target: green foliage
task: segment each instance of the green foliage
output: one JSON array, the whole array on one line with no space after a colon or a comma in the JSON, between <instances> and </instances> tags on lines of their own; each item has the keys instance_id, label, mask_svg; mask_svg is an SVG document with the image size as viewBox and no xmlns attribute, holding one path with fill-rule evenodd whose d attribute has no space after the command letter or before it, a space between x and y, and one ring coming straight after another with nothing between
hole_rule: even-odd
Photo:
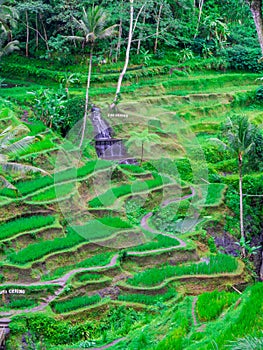
<instances>
[{"instance_id":1,"label":"green foliage","mask_svg":"<svg viewBox=\"0 0 263 350\"><path fill-rule=\"evenodd\" d=\"M0 225L0 238L1 240L6 239L15 235L21 233L28 231L37 230L37 229L52 225L55 221L55 218L52 216L34 215L36 216L24 217L26 218L21 218L4 223Z\"/></svg>"},{"instance_id":2,"label":"green foliage","mask_svg":"<svg viewBox=\"0 0 263 350\"><path fill-rule=\"evenodd\" d=\"M178 246L179 244L179 242L174 238L162 235L161 233L154 238L153 237L153 241L134 247L132 247L132 251L141 251L141 252L145 251L158 249L171 247Z\"/></svg>"},{"instance_id":3,"label":"green foliage","mask_svg":"<svg viewBox=\"0 0 263 350\"><path fill-rule=\"evenodd\" d=\"M76 279L81 282L91 281L95 281L99 280L103 278L103 275L90 273L85 273L83 274L78 275L77 274Z\"/></svg>"},{"instance_id":4,"label":"green foliage","mask_svg":"<svg viewBox=\"0 0 263 350\"><path fill-rule=\"evenodd\" d=\"M57 199L58 200L62 198L66 197L71 194L74 190L75 188L75 184L73 183L65 183L65 184L52 187L43 192L41 192L31 197L30 197L29 201L32 202L47 202L52 201Z\"/></svg>"},{"instance_id":5,"label":"green foliage","mask_svg":"<svg viewBox=\"0 0 263 350\"><path fill-rule=\"evenodd\" d=\"M24 299L19 299L13 300L9 303L7 304L8 308L15 309L20 309L29 308L35 306L36 306L36 302L37 301L26 298L22 298Z\"/></svg>"},{"instance_id":6,"label":"green foliage","mask_svg":"<svg viewBox=\"0 0 263 350\"><path fill-rule=\"evenodd\" d=\"M52 303L52 307L53 307L55 312L58 313L63 313L73 311L77 309L89 306L96 303L100 302L101 298L99 295L94 295L90 297L88 296L83 296L77 297L63 301L60 301Z\"/></svg>"},{"instance_id":7,"label":"green foliage","mask_svg":"<svg viewBox=\"0 0 263 350\"><path fill-rule=\"evenodd\" d=\"M69 271L73 269L82 268L86 268L99 266L103 266L108 265L113 255L113 253L111 252L108 252L104 253L98 254L84 260L72 265L68 265L61 267L57 268L51 273L44 276L43 277L44 280L49 280L61 277L63 275Z\"/></svg>"},{"instance_id":8,"label":"green foliage","mask_svg":"<svg viewBox=\"0 0 263 350\"><path fill-rule=\"evenodd\" d=\"M122 185L118 187L114 187L110 189L101 195L92 199L88 204L92 207L103 207L110 206L116 199L129 194L143 192L169 183L172 181L168 177L162 176L156 173L153 174L154 179L150 180L140 181L136 181L131 185Z\"/></svg>"},{"instance_id":9,"label":"green foliage","mask_svg":"<svg viewBox=\"0 0 263 350\"><path fill-rule=\"evenodd\" d=\"M231 69L247 71L254 72L261 72L263 69L263 64L258 62L261 57L260 49L256 48L252 48L246 47L239 45L235 45L235 46L228 48L225 50L226 54L226 58L228 61Z\"/></svg>"},{"instance_id":10,"label":"green foliage","mask_svg":"<svg viewBox=\"0 0 263 350\"><path fill-rule=\"evenodd\" d=\"M129 302L142 303L148 305L153 305L164 302L170 299L175 297L177 295L174 289L170 288L169 288L167 292L163 294L157 295L159 294L154 295L140 294L122 294L118 296L118 300Z\"/></svg>"},{"instance_id":11,"label":"green foliage","mask_svg":"<svg viewBox=\"0 0 263 350\"><path fill-rule=\"evenodd\" d=\"M199 319L203 322L211 321L215 319L220 316L224 309L228 308L230 306L238 299L238 295L233 293L222 291L223 292L216 291L204 293L199 295L196 306Z\"/></svg>"},{"instance_id":12,"label":"green foliage","mask_svg":"<svg viewBox=\"0 0 263 350\"><path fill-rule=\"evenodd\" d=\"M229 273L233 272L237 269L238 265L237 260L231 256L220 254L210 257L210 260L208 264L206 262L196 263L185 265L171 266L167 265L160 268L152 268L136 274L131 278L127 281L130 285L137 286L152 286L157 285L169 278L174 277L188 275L207 275L224 273L229 272Z\"/></svg>"},{"instance_id":13,"label":"green foliage","mask_svg":"<svg viewBox=\"0 0 263 350\"><path fill-rule=\"evenodd\" d=\"M82 179L94 172L104 169L109 168L112 164L111 162L103 160L93 160L95 161L90 161L86 163L83 167L76 169L77 168L72 168L60 171L50 176L44 176L36 178L32 180L23 181L16 183L16 187L18 191L22 195L27 195L44 188L50 186L54 185L54 182L59 183L70 180L74 181L76 179ZM15 191L7 191L12 196L16 196ZM6 190L1 190L0 193L1 194L7 193Z\"/></svg>"},{"instance_id":14,"label":"green foliage","mask_svg":"<svg viewBox=\"0 0 263 350\"><path fill-rule=\"evenodd\" d=\"M87 224L80 226L72 226L67 228L68 234L64 237L60 238L56 238L53 240L47 240L37 243L29 245L27 247L16 253L9 254L9 259L11 263L22 265L32 261L38 260L46 255L63 250L69 249L88 241L104 238L109 236L115 232L132 227L128 223L123 221L117 217L109 218L111 217L107 217L96 220L90 220Z\"/></svg>"}]
</instances>

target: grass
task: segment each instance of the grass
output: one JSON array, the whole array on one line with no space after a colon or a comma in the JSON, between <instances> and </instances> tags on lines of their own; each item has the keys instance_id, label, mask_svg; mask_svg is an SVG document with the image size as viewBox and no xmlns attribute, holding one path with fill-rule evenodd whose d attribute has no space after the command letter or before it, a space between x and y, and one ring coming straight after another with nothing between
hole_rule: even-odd
<instances>
[{"instance_id":1,"label":"grass","mask_svg":"<svg viewBox=\"0 0 263 350\"><path fill-rule=\"evenodd\" d=\"M76 280L80 282L93 281L97 281L102 279L104 277L100 274L88 273L83 273L85 274L80 274L76 276Z\"/></svg>"},{"instance_id":2,"label":"grass","mask_svg":"<svg viewBox=\"0 0 263 350\"><path fill-rule=\"evenodd\" d=\"M29 231L32 231L44 227L42 228L52 225L55 221L55 217L51 216L50 216L34 215L36 216L32 216L18 219L10 221L0 225L0 240L3 240L11 237L17 234Z\"/></svg>"},{"instance_id":3,"label":"grass","mask_svg":"<svg viewBox=\"0 0 263 350\"><path fill-rule=\"evenodd\" d=\"M210 261L207 265L206 262L197 263L193 263L185 265L181 265L173 266L166 265L159 268L152 268L136 274L131 278L127 279L127 283L133 286L153 286L157 285L161 283L165 280L174 277L188 275L207 275L224 273L228 272L229 273L233 272L238 269L238 264L236 259L230 256L223 254L218 254L210 257Z\"/></svg>"},{"instance_id":4,"label":"grass","mask_svg":"<svg viewBox=\"0 0 263 350\"><path fill-rule=\"evenodd\" d=\"M31 202L47 202L60 198L64 198L64 197L69 195L73 192L75 188L75 184L73 183L67 183L65 184L59 185L49 188L45 191L37 194L33 196L28 200Z\"/></svg>"},{"instance_id":5,"label":"grass","mask_svg":"<svg viewBox=\"0 0 263 350\"><path fill-rule=\"evenodd\" d=\"M83 268L88 268L92 267L96 268L96 266L105 266L109 264L114 254L113 252L106 252L104 253L98 254L77 263L70 265L68 265L57 268L53 271L42 278L44 280L50 280L58 278L62 276L68 272L74 269Z\"/></svg>"},{"instance_id":6,"label":"grass","mask_svg":"<svg viewBox=\"0 0 263 350\"><path fill-rule=\"evenodd\" d=\"M90 161L83 166L77 169L74 168L66 169L51 175L52 176L44 176L38 177L32 180L22 181L15 184L18 192L12 190L4 189L0 191L0 195L4 195L12 197L17 197L20 193L20 195L25 196L33 193L46 187L54 185L54 183L59 183L72 180L73 181L76 179L81 179L91 174L96 171L108 168L112 165L112 162L103 160L93 160L95 161Z\"/></svg>"},{"instance_id":7,"label":"grass","mask_svg":"<svg viewBox=\"0 0 263 350\"><path fill-rule=\"evenodd\" d=\"M95 304L99 302L100 302L101 298L99 295L94 295L90 297L88 296L83 296L77 297L64 301L56 302L51 305L56 313L64 313L72 311L91 305Z\"/></svg>"},{"instance_id":8,"label":"grass","mask_svg":"<svg viewBox=\"0 0 263 350\"><path fill-rule=\"evenodd\" d=\"M111 206L117 198L131 194L143 192L154 188L163 185L171 183L171 180L167 177L158 175L157 173L153 173L154 179L143 181L135 181L132 185L128 184L123 185L116 187L114 187L108 190L101 195L92 199L89 203L89 206L94 208Z\"/></svg>"},{"instance_id":9,"label":"grass","mask_svg":"<svg viewBox=\"0 0 263 350\"><path fill-rule=\"evenodd\" d=\"M157 295L137 294L126 294L120 295L118 296L118 300L127 302L138 303L142 303L148 305L155 305L155 304L164 302L168 300L177 296L177 294L174 289L170 288L167 292L161 295Z\"/></svg>"},{"instance_id":10,"label":"grass","mask_svg":"<svg viewBox=\"0 0 263 350\"><path fill-rule=\"evenodd\" d=\"M16 156L22 157L30 154L33 154L48 150L55 149L58 147L49 139L45 139L40 141L39 141L32 144L27 147L27 148L16 153Z\"/></svg>"},{"instance_id":11,"label":"grass","mask_svg":"<svg viewBox=\"0 0 263 350\"><path fill-rule=\"evenodd\" d=\"M196 307L197 313L200 320L204 322L211 321L215 319L220 316L224 309L228 308L230 306L238 299L238 295L236 293L232 293L224 291L220 292L216 290L211 292L204 293L198 296Z\"/></svg>"},{"instance_id":12,"label":"grass","mask_svg":"<svg viewBox=\"0 0 263 350\"><path fill-rule=\"evenodd\" d=\"M221 183L210 183L212 184L204 185L199 185L197 190L198 194L196 195L200 195L203 198L200 200L200 204L204 206L216 206L220 205L223 201L224 195L226 189L226 185Z\"/></svg>"},{"instance_id":13,"label":"grass","mask_svg":"<svg viewBox=\"0 0 263 350\"><path fill-rule=\"evenodd\" d=\"M10 262L14 264L23 265L30 262L35 261L40 259L46 255L68 249L79 245L82 243L103 238L108 237L112 234L118 231L128 229L126 228L131 228L131 225L117 217L108 217L95 220L91 220L86 224L82 226L73 226L67 228L68 234L64 237L56 238L53 240L47 240L37 243L29 245L25 248L18 252L10 254L8 258Z\"/></svg>"},{"instance_id":14,"label":"grass","mask_svg":"<svg viewBox=\"0 0 263 350\"><path fill-rule=\"evenodd\" d=\"M174 238L166 236L160 234L153 238L153 241L137 246L132 248L132 251L139 251L143 252L145 251L158 249L171 247L178 246L180 243Z\"/></svg>"}]
</instances>

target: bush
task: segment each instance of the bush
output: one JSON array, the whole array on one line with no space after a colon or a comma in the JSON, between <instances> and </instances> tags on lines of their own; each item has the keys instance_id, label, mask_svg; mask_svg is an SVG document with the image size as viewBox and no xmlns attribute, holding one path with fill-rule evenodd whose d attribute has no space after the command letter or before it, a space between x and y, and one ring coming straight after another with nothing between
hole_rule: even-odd
<instances>
[{"instance_id":1,"label":"bush","mask_svg":"<svg viewBox=\"0 0 263 350\"><path fill-rule=\"evenodd\" d=\"M228 60L231 69L247 71L254 72L259 72L263 71L263 63L259 63L259 60L261 57L260 49L256 48L252 48L246 47L240 45L236 45L225 50L226 59Z\"/></svg>"}]
</instances>

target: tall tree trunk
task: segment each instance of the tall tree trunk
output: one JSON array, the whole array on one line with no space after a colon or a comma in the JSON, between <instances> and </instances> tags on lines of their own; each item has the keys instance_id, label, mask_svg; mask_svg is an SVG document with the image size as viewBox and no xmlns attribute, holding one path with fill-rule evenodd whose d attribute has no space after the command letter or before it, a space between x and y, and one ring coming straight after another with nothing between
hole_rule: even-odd
<instances>
[{"instance_id":1,"label":"tall tree trunk","mask_svg":"<svg viewBox=\"0 0 263 350\"><path fill-rule=\"evenodd\" d=\"M141 40L142 40L143 34L141 29L139 36L139 38L137 48L137 56L140 52ZM142 21L143 26L145 25L146 15L144 13L143 19L143 23Z\"/></svg>"},{"instance_id":2,"label":"tall tree trunk","mask_svg":"<svg viewBox=\"0 0 263 350\"><path fill-rule=\"evenodd\" d=\"M29 22L28 17L28 13L27 9L25 13L26 19L26 57L30 56L29 55L29 34L30 36L29 29Z\"/></svg>"},{"instance_id":3,"label":"tall tree trunk","mask_svg":"<svg viewBox=\"0 0 263 350\"><path fill-rule=\"evenodd\" d=\"M141 156L140 165L142 165L144 153L144 142L142 142L141 151Z\"/></svg>"},{"instance_id":4,"label":"tall tree trunk","mask_svg":"<svg viewBox=\"0 0 263 350\"><path fill-rule=\"evenodd\" d=\"M81 137L80 143L79 146L81 149L84 140L86 128L88 112L89 96L90 81L91 77L92 65L93 53L94 43L92 43L91 47L89 63L88 76L86 90L85 106L83 122Z\"/></svg>"},{"instance_id":5,"label":"tall tree trunk","mask_svg":"<svg viewBox=\"0 0 263 350\"><path fill-rule=\"evenodd\" d=\"M242 184L243 180L242 175L242 156L243 155L239 154L239 188L240 206L240 231L241 237L245 243L246 239L244 231L244 227L243 212L243 193ZM246 252L245 247L241 247L241 252L243 257L247 256L246 255Z\"/></svg>"},{"instance_id":6,"label":"tall tree trunk","mask_svg":"<svg viewBox=\"0 0 263 350\"><path fill-rule=\"evenodd\" d=\"M119 27L118 40L116 51L116 61L117 63L120 53L121 46L122 30L122 19L120 19Z\"/></svg>"},{"instance_id":7,"label":"tall tree trunk","mask_svg":"<svg viewBox=\"0 0 263 350\"><path fill-rule=\"evenodd\" d=\"M262 7L262 0L246 0L246 1L249 5L254 21L256 27L258 38L259 43L261 48L262 55L263 57L263 26Z\"/></svg>"},{"instance_id":8,"label":"tall tree trunk","mask_svg":"<svg viewBox=\"0 0 263 350\"><path fill-rule=\"evenodd\" d=\"M35 23L36 29L36 49L38 49L39 42L39 38L38 23L38 13L36 13Z\"/></svg>"},{"instance_id":9,"label":"tall tree trunk","mask_svg":"<svg viewBox=\"0 0 263 350\"><path fill-rule=\"evenodd\" d=\"M49 47L48 40L47 32L45 27L43 19L42 14L40 14L40 18L43 29L43 31L46 47L47 51L49 51Z\"/></svg>"},{"instance_id":10,"label":"tall tree trunk","mask_svg":"<svg viewBox=\"0 0 263 350\"><path fill-rule=\"evenodd\" d=\"M160 25L160 21L163 5L163 3L161 3L159 9L158 17L157 18L156 31L156 35L154 47L154 54L156 53L158 44L159 30Z\"/></svg>"},{"instance_id":11,"label":"tall tree trunk","mask_svg":"<svg viewBox=\"0 0 263 350\"><path fill-rule=\"evenodd\" d=\"M134 0L130 0L130 25L129 30L128 41L126 50L126 54L125 63L122 71L120 75L118 80L116 92L114 100L110 107L111 109L115 107L119 96L121 87L122 81L127 69L129 61L129 58L131 45L133 33L133 19L134 11L133 4Z\"/></svg>"},{"instance_id":12,"label":"tall tree trunk","mask_svg":"<svg viewBox=\"0 0 263 350\"><path fill-rule=\"evenodd\" d=\"M200 24L202 13L203 8L204 0L199 0L199 10L198 19L197 26L195 31L194 40L198 34Z\"/></svg>"}]
</instances>

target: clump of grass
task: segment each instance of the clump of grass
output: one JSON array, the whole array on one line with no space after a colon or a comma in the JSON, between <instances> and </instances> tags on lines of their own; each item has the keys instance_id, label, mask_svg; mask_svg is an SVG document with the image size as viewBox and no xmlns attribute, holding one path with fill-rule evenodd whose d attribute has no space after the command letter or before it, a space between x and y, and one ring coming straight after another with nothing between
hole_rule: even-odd
<instances>
[{"instance_id":1,"label":"clump of grass","mask_svg":"<svg viewBox=\"0 0 263 350\"><path fill-rule=\"evenodd\" d=\"M111 259L114 254L113 252L108 252L96 255L92 257L86 259L78 263L61 267L57 268L53 272L49 274L44 276L43 280L49 280L61 277L62 276L69 271L80 268L86 268L100 266L104 266L108 264L109 264Z\"/></svg>"},{"instance_id":2,"label":"clump of grass","mask_svg":"<svg viewBox=\"0 0 263 350\"><path fill-rule=\"evenodd\" d=\"M51 253L72 248L82 243L104 238L108 237L114 233L131 227L131 225L117 217L108 217L95 220L90 220L87 224L80 226L74 226L66 228L68 232L66 237L55 238L54 240L47 240L37 243L29 245L25 248L18 252L10 254L8 258L13 264L23 265L29 262L38 260L45 256Z\"/></svg>"},{"instance_id":3,"label":"clump of grass","mask_svg":"<svg viewBox=\"0 0 263 350\"><path fill-rule=\"evenodd\" d=\"M11 237L17 234L25 232L34 230L54 224L55 220L56 219L52 216L48 216L36 215L37 216L32 216L18 219L10 221L0 225L0 240L6 239Z\"/></svg>"},{"instance_id":4,"label":"clump of grass","mask_svg":"<svg viewBox=\"0 0 263 350\"><path fill-rule=\"evenodd\" d=\"M154 179L143 181L136 181L131 185L127 184L116 187L111 188L101 195L92 199L89 203L90 206L95 208L98 207L104 207L111 206L112 204L117 198L134 193L138 193L142 192L167 184L171 183L171 180L167 177L158 175L157 173L153 173Z\"/></svg>"},{"instance_id":5,"label":"clump of grass","mask_svg":"<svg viewBox=\"0 0 263 350\"><path fill-rule=\"evenodd\" d=\"M24 299L20 299L12 300L9 304L5 305L9 308L14 309L22 309L32 307L36 305L37 305L36 301L32 299L22 298Z\"/></svg>"},{"instance_id":6,"label":"clump of grass","mask_svg":"<svg viewBox=\"0 0 263 350\"><path fill-rule=\"evenodd\" d=\"M166 248L176 246L180 245L179 244L178 240L177 240L174 238L166 236L160 234L156 236L153 241L146 243L142 245L137 246L132 248L133 251L145 251L158 249L162 248Z\"/></svg>"},{"instance_id":7,"label":"clump of grass","mask_svg":"<svg viewBox=\"0 0 263 350\"><path fill-rule=\"evenodd\" d=\"M231 305L237 300L238 296L237 294L232 293L224 291L220 292L216 290L214 291L201 294L198 298L196 308L197 306L197 313L200 320L205 322L213 320L217 318L221 314L223 310L227 308Z\"/></svg>"},{"instance_id":8,"label":"clump of grass","mask_svg":"<svg viewBox=\"0 0 263 350\"><path fill-rule=\"evenodd\" d=\"M172 266L166 265L160 268L154 268L148 269L142 272L135 274L132 278L128 279L128 284L135 286L153 286L157 285L161 283L165 280L172 277L188 275L207 275L223 273L229 272L227 273L233 272L237 269L238 265L237 261L234 257L223 254L218 254L210 257L210 262L207 264L206 262L187 264L189 265L182 265Z\"/></svg>"},{"instance_id":9,"label":"clump of grass","mask_svg":"<svg viewBox=\"0 0 263 350\"><path fill-rule=\"evenodd\" d=\"M46 202L51 201L58 198L62 198L73 192L73 191L75 187L74 183L66 183L66 184L55 186L52 187L43 192L41 192L35 195L30 198L30 202Z\"/></svg>"},{"instance_id":10,"label":"clump of grass","mask_svg":"<svg viewBox=\"0 0 263 350\"><path fill-rule=\"evenodd\" d=\"M120 295L118 296L118 300L127 302L142 303L148 305L153 305L155 304L164 302L176 296L177 294L174 289L170 288L167 292L161 295L156 295L136 294L126 294Z\"/></svg>"},{"instance_id":11,"label":"clump of grass","mask_svg":"<svg viewBox=\"0 0 263 350\"><path fill-rule=\"evenodd\" d=\"M55 312L58 313L63 313L72 311L81 308L100 302L101 298L99 295L94 295L90 297L88 296L83 296L77 297L64 301L56 302L52 305Z\"/></svg>"},{"instance_id":12,"label":"clump of grass","mask_svg":"<svg viewBox=\"0 0 263 350\"><path fill-rule=\"evenodd\" d=\"M92 281L96 281L102 279L103 276L99 274L85 273L77 276L76 275L76 279L80 282Z\"/></svg>"}]
</instances>

